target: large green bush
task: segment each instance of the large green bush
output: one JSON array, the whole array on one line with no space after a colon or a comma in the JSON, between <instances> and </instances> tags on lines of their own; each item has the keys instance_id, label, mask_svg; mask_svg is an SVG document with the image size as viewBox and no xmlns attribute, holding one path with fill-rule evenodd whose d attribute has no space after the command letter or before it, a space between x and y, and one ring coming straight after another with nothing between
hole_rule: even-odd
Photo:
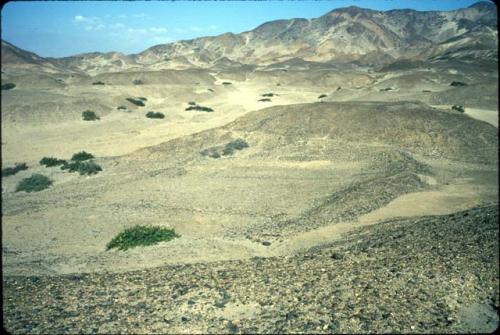
<instances>
[{"instance_id":1,"label":"large green bush","mask_svg":"<svg viewBox=\"0 0 500 335\"><path fill-rule=\"evenodd\" d=\"M45 176L40 174L33 174L32 176L24 179L20 181L16 188L16 192L22 191L29 192L37 192L47 188L51 186L53 182L52 180Z\"/></svg>"},{"instance_id":2,"label":"large green bush","mask_svg":"<svg viewBox=\"0 0 500 335\"><path fill-rule=\"evenodd\" d=\"M16 163L14 167L7 167L1 170L2 177L7 176L14 175L20 171L29 169L27 168L29 167L25 164L27 163Z\"/></svg>"},{"instance_id":3,"label":"large green bush","mask_svg":"<svg viewBox=\"0 0 500 335\"><path fill-rule=\"evenodd\" d=\"M79 172L80 175L89 175L96 174L101 171L102 171L102 169L99 165L92 161L75 161L64 164L61 168L63 170L68 170L68 172Z\"/></svg>"},{"instance_id":4,"label":"large green bush","mask_svg":"<svg viewBox=\"0 0 500 335\"><path fill-rule=\"evenodd\" d=\"M146 117L156 119L162 119L166 116L163 113L150 111L146 115Z\"/></svg>"},{"instance_id":5,"label":"large green bush","mask_svg":"<svg viewBox=\"0 0 500 335\"><path fill-rule=\"evenodd\" d=\"M95 157L91 154L84 151L80 151L82 152L76 153L74 154L71 159L73 161L83 161L88 160L93 158Z\"/></svg>"},{"instance_id":6,"label":"large green bush","mask_svg":"<svg viewBox=\"0 0 500 335\"><path fill-rule=\"evenodd\" d=\"M40 160L40 165L45 165L46 167L50 167L54 166L63 165L67 163L67 161L62 159L58 159L53 157L45 157Z\"/></svg>"},{"instance_id":7,"label":"large green bush","mask_svg":"<svg viewBox=\"0 0 500 335\"><path fill-rule=\"evenodd\" d=\"M230 142L226 144L223 150L222 155L231 155L233 154L235 150L241 150L248 147L249 146L247 142L245 140L241 139L237 139L235 140Z\"/></svg>"},{"instance_id":8,"label":"large green bush","mask_svg":"<svg viewBox=\"0 0 500 335\"><path fill-rule=\"evenodd\" d=\"M109 242L106 247L107 250L114 248L121 250L126 250L129 248L140 246L146 246L156 244L163 241L168 241L181 236L177 234L176 235L175 230L162 227L148 226L142 226L138 225L127 229L120 233Z\"/></svg>"},{"instance_id":9,"label":"large green bush","mask_svg":"<svg viewBox=\"0 0 500 335\"><path fill-rule=\"evenodd\" d=\"M101 119L95 114L95 112L89 110L85 110L87 111L82 112L82 116L83 120L88 121L92 121Z\"/></svg>"},{"instance_id":10,"label":"large green bush","mask_svg":"<svg viewBox=\"0 0 500 335\"><path fill-rule=\"evenodd\" d=\"M1 90L9 90L14 88L17 86L13 83L5 83L7 84L2 84L1 86Z\"/></svg>"},{"instance_id":11,"label":"large green bush","mask_svg":"<svg viewBox=\"0 0 500 335\"><path fill-rule=\"evenodd\" d=\"M198 111L211 112L215 111L211 108L197 105L192 105L188 107L184 110L187 111L195 110Z\"/></svg>"},{"instance_id":12,"label":"large green bush","mask_svg":"<svg viewBox=\"0 0 500 335\"><path fill-rule=\"evenodd\" d=\"M142 100L138 99L130 98L126 98L126 100L135 105L138 106L142 107L145 106L144 102Z\"/></svg>"}]
</instances>

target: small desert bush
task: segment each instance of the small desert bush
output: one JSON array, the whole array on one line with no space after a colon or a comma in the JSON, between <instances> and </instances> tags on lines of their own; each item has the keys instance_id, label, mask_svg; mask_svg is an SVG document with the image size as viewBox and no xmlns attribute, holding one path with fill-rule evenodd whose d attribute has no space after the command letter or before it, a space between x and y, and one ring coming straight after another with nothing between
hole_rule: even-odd
<instances>
[{"instance_id":1,"label":"small desert bush","mask_svg":"<svg viewBox=\"0 0 500 335\"><path fill-rule=\"evenodd\" d=\"M133 79L133 84L136 85L143 85L144 83L143 81L139 79L135 79L134 81Z\"/></svg>"},{"instance_id":2,"label":"small desert bush","mask_svg":"<svg viewBox=\"0 0 500 335\"><path fill-rule=\"evenodd\" d=\"M257 101L262 102L271 102L271 99L267 98L262 98L264 99L260 99Z\"/></svg>"},{"instance_id":3,"label":"small desert bush","mask_svg":"<svg viewBox=\"0 0 500 335\"><path fill-rule=\"evenodd\" d=\"M453 110L463 113L465 112L464 107L460 105L454 105L450 108Z\"/></svg>"},{"instance_id":4,"label":"small desert bush","mask_svg":"<svg viewBox=\"0 0 500 335\"><path fill-rule=\"evenodd\" d=\"M88 160L93 158L95 157L91 154L84 151L80 151L82 152L76 153L74 154L71 159L73 161L83 161Z\"/></svg>"},{"instance_id":5,"label":"small desert bush","mask_svg":"<svg viewBox=\"0 0 500 335\"><path fill-rule=\"evenodd\" d=\"M190 101L189 103L188 101L188 105L194 106L197 104L193 101Z\"/></svg>"},{"instance_id":6,"label":"small desert bush","mask_svg":"<svg viewBox=\"0 0 500 335\"><path fill-rule=\"evenodd\" d=\"M390 87L389 87L381 89L378 91L390 91L394 89Z\"/></svg>"},{"instance_id":7,"label":"small desert bush","mask_svg":"<svg viewBox=\"0 0 500 335\"><path fill-rule=\"evenodd\" d=\"M29 192L37 192L47 188L51 186L53 182L52 180L45 176L40 174L33 174L32 176L24 179L20 181L16 188L16 192L22 191Z\"/></svg>"},{"instance_id":8,"label":"small desert bush","mask_svg":"<svg viewBox=\"0 0 500 335\"><path fill-rule=\"evenodd\" d=\"M118 106L117 109L120 110L127 110L127 107L125 106Z\"/></svg>"},{"instance_id":9,"label":"small desert bush","mask_svg":"<svg viewBox=\"0 0 500 335\"><path fill-rule=\"evenodd\" d=\"M137 106L141 106L139 107L145 106L144 102L142 100L131 98L126 98L126 100L133 104Z\"/></svg>"},{"instance_id":10,"label":"small desert bush","mask_svg":"<svg viewBox=\"0 0 500 335\"><path fill-rule=\"evenodd\" d=\"M27 168L29 167L25 164L27 163L16 163L14 167L7 167L1 170L2 177L7 176L14 175L20 171L29 169Z\"/></svg>"},{"instance_id":11,"label":"small desert bush","mask_svg":"<svg viewBox=\"0 0 500 335\"><path fill-rule=\"evenodd\" d=\"M150 111L146 115L147 118L160 119L162 119L166 116L163 113Z\"/></svg>"},{"instance_id":12,"label":"small desert bush","mask_svg":"<svg viewBox=\"0 0 500 335\"><path fill-rule=\"evenodd\" d=\"M101 81L96 81L98 82L93 82L92 85L105 85L105 83Z\"/></svg>"},{"instance_id":13,"label":"small desert bush","mask_svg":"<svg viewBox=\"0 0 500 335\"><path fill-rule=\"evenodd\" d=\"M211 92L214 92L214 90L210 88L206 89Z\"/></svg>"},{"instance_id":14,"label":"small desert bush","mask_svg":"<svg viewBox=\"0 0 500 335\"><path fill-rule=\"evenodd\" d=\"M2 84L1 86L1 90L9 90L14 88L17 86L13 83L5 83L7 84Z\"/></svg>"},{"instance_id":15,"label":"small desert bush","mask_svg":"<svg viewBox=\"0 0 500 335\"><path fill-rule=\"evenodd\" d=\"M232 83L230 82L222 82L223 85L232 85Z\"/></svg>"},{"instance_id":16,"label":"small desert bush","mask_svg":"<svg viewBox=\"0 0 500 335\"><path fill-rule=\"evenodd\" d=\"M235 150L242 150L250 146L248 144L245 140L241 139L237 139L235 140L230 142L226 144L222 152L223 155L229 155L233 154Z\"/></svg>"},{"instance_id":17,"label":"small desert bush","mask_svg":"<svg viewBox=\"0 0 500 335\"><path fill-rule=\"evenodd\" d=\"M217 158L216 159L221 157L220 153L214 148L207 148L209 149L205 149L200 152L201 155L206 156L213 158Z\"/></svg>"},{"instance_id":18,"label":"small desert bush","mask_svg":"<svg viewBox=\"0 0 500 335\"><path fill-rule=\"evenodd\" d=\"M62 159L58 159L53 157L44 157L39 161L40 165L44 165L47 167L51 167L61 165L63 165L67 163L67 161Z\"/></svg>"},{"instance_id":19,"label":"small desert bush","mask_svg":"<svg viewBox=\"0 0 500 335\"><path fill-rule=\"evenodd\" d=\"M85 110L87 111L82 112L82 116L83 120L88 121L92 121L101 119L95 114L95 112L89 110Z\"/></svg>"},{"instance_id":20,"label":"small desert bush","mask_svg":"<svg viewBox=\"0 0 500 335\"><path fill-rule=\"evenodd\" d=\"M193 106L190 106L185 109L185 111L189 111L193 110L200 111L208 112L212 112L215 111L211 108L197 105Z\"/></svg>"},{"instance_id":21,"label":"small desert bush","mask_svg":"<svg viewBox=\"0 0 500 335\"><path fill-rule=\"evenodd\" d=\"M127 249L139 246L147 246L156 244L163 241L169 241L176 237L180 237L180 235L176 234L175 230L162 227L150 226L142 226L139 225L126 229L113 238L106 246L107 251L113 248L121 250L127 250Z\"/></svg>"},{"instance_id":22,"label":"small desert bush","mask_svg":"<svg viewBox=\"0 0 500 335\"><path fill-rule=\"evenodd\" d=\"M261 96L266 97L272 97L276 95L277 94L271 93L264 93L266 94L262 94Z\"/></svg>"},{"instance_id":23,"label":"small desert bush","mask_svg":"<svg viewBox=\"0 0 500 335\"><path fill-rule=\"evenodd\" d=\"M147 98L145 97L138 97L136 98L143 101L147 101Z\"/></svg>"},{"instance_id":24,"label":"small desert bush","mask_svg":"<svg viewBox=\"0 0 500 335\"><path fill-rule=\"evenodd\" d=\"M328 96L324 94L320 94L322 95L318 96L318 99L321 99L326 97Z\"/></svg>"},{"instance_id":25,"label":"small desert bush","mask_svg":"<svg viewBox=\"0 0 500 335\"><path fill-rule=\"evenodd\" d=\"M79 172L80 175L89 175L96 174L101 171L102 171L102 169L99 165L92 161L76 161L68 163L67 163L62 166L61 167L62 170L68 170L68 172Z\"/></svg>"},{"instance_id":26,"label":"small desert bush","mask_svg":"<svg viewBox=\"0 0 500 335\"><path fill-rule=\"evenodd\" d=\"M459 81L452 81L450 85L451 86L467 86L467 84Z\"/></svg>"}]
</instances>

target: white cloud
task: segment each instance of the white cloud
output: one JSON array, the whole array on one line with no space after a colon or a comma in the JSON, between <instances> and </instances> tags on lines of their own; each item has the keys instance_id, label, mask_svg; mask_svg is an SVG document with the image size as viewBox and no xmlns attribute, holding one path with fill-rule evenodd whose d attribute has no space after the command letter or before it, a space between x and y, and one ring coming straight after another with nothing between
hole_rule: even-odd
<instances>
[{"instance_id":1,"label":"white cloud","mask_svg":"<svg viewBox=\"0 0 500 335\"><path fill-rule=\"evenodd\" d=\"M215 25L211 25L209 28L213 30L217 29L217 26Z\"/></svg>"},{"instance_id":2,"label":"white cloud","mask_svg":"<svg viewBox=\"0 0 500 335\"><path fill-rule=\"evenodd\" d=\"M73 17L73 21L75 24L80 25L87 31L98 30L104 29L105 25L100 17L86 17L81 15L77 15Z\"/></svg>"},{"instance_id":3,"label":"white cloud","mask_svg":"<svg viewBox=\"0 0 500 335\"><path fill-rule=\"evenodd\" d=\"M116 23L111 25L110 24L110 28L115 29L123 29L127 27L124 24L120 23Z\"/></svg>"},{"instance_id":4,"label":"white cloud","mask_svg":"<svg viewBox=\"0 0 500 335\"><path fill-rule=\"evenodd\" d=\"M149 28L149 30L150 32L158 34L167 33L168 30L166 28L160 27L153 27Z\"/></svg>"}]
</instances>

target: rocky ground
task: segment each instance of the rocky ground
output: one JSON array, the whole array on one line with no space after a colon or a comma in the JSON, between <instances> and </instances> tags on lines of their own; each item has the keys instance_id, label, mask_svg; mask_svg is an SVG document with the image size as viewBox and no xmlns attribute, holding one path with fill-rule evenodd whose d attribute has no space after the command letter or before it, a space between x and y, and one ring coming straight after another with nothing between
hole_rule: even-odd
<instances>
[{"instance_id":1,"label":"rocky ground","mask_svg":"<svg viewBox=\"0 0 500 335\"><path fill-rule=\"evenodd\" d=\"M318 246L303 253L285 257L255 258L247 260L168 266L124 273L102 273L47 277L5 276L3 282L3 312L5 329L13 333L284 333L300 332L327 333L412 332L418 333L491 332L498 327L499 283L498 206L488 206L448 215L394 220L356 230L334 244Z\"/></svg>"}]
</instances>

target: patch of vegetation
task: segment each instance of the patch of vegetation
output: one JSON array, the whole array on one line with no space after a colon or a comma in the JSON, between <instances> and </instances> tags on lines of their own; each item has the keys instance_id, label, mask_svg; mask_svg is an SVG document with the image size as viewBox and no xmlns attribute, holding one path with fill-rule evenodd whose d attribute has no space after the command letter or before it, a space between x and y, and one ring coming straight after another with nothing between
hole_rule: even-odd
<instances>
[{"instance_id":1,"label":"patch of vegetation","mask_svg":"<svg viewBox=\"0 0 500 335\"><path fill-rule=\"evenodd\" d=\"M187 103L189 104L188 105L194 106L197 104L195 102L191 101Z\"/></svg>"},{"instance_id":2,"label":"patch of vegetation","mask_svg":"<svg viewBox=\"0 0 500 335\"><path fill-rule=\"evenodd\" d=\"M166 116L163 113L150 111L146 115L146 117L156 119L162 119Z\"/></svg>"},{"instance_id":3,"label":"patch of vegetation","mask_svg":"<svg viewBox=\"0 0 500 335\"><path fill-rule=\"evenodd\" d=\"M378 91L390 91L394 89L390 87L389 87L381 89Z\"/></svg>"},{"instance_id":4,"label":"patch of vegetation","mask_svg":"<svg viewBox=\"0 0 500 335\"><path fill-rule=\"evenodd\" d=\"M138 106L142 107L145 106L144 102L142 100L131 98L126 98L126 100L135 105Z\"/></svg>"},{"instance_id":5,"label":"patch of vegetation","mask_svg":"<svg viewBox=\"0 0 500 335\"><path fill-rule=\"evenodd\" d=\"M433 91L427 90L422 90L423 93L429 93Z\"/></svg>"},{"instance_id":6,"label":"patch of vegetation","mask_svg":"<svg viewBox=\"0 0 500 335\"><path fill-rule=\"evenodd\" d=\"M327 95L325 94L320 94L322 95L318 96L318 99L321 99L327 97Z\"/></svg>"},{"instance_id":7,"label":"patch of vegetation","mask_svg":"<svg viewBox=\"0 0 500 335\"><path fill-rule=\"evenodd\" d=\"M100 119L95 113L95 112L89 110L85 110L87 111L82 112L82 116L83 120L87 121L91 121L100 120Z\"/></svg>"},{"instance_id":8,"label":"patch of vegetation","mask_svg":"<svg viewBox=\"0 0 500 335\"><path fill-rule=\"evenodd\" d=\"M271 102L271 99L267 98L262 98L264 99L260 99L257 101L262 102Z\"/></svg>"},{"instance_id":9,"label":"patch of vegetation","mask_svg":"<svg viewBox=\"0 0 500 335\"><path fill-rule=\"evenodd\" d=\"M467 84L459 81L452 81L450 85L451 86L467 86Z\"/></svg>"},{"instance_id":10,"label":"patch of vegetation","mask_svg":"<svg viewBox=\"0 0 500 335\"><path fill-rule=\"evenodd\" d=\"M230 142L226 144L222 152L222 155L231 155L233 154L235 150L242 150L250 146L248 144L245 140L241 139L237 139L235 140Z\"/></svg>"},{"instance_id":11,"label":"patch of vegetation","mask_svg":"<svg viewBox=\"0 0 500 335\"><path fill-rule=\"evenodd\" d=\"M51 186L53 182L52 180L45 176L40 174L33 174L31 177L25 178L19 182L19 183L16 188L16 192L23 191L30 193L28 192L37 192L45 189Z\"/></svg>"},{"instance_id":12,"label":"patch of vegetation","mask_svg":"<svg viewBox=\"0 0 500 335\"><path fill-rule=\"evenodd\" d=\"M341 90L341 86L337 87L336 91L337 91Z\"/></svg>"},{"instance_id":13,"label":"patch of vegetation","mask_svg":"<svg viewBox=\"0 0 500 335\"><path fill-rule=\"evenodd\" d=\"M62 159L58 159L53 157L44 157L39 161L40 165L45 165L46 167L50 167L67 164L67 161Z\"/></svg>"},{"instance_id":14,"label":"patch of vegetation","mask_svg":"<svg viewBox=\"0 0 500 335\"><path fill-rule=\"evenodd\" d=\"M277 94L271 93L264 93L266 94L262 94L261 96L266 97L270 97L277 96Z\"/></svg>"},{"instance_id":15,"label":"patch of vegetation","mask_svg":"<svg viewBox=\"0 0 500 335\"><path fill-rule=\"evenodd\" d=\"M230 82L225 82L227 81L223 82L222 81L222 85L232 85L232 83Z\"/></svg>"},{"instance_id":16,"label":"patch of vegetation","mask_svg":"<svg viewBox=\"0 0 500 335\"><path fill-rule=\"evenodd\" d=\"M99 165L92 161L76 161L68 163L62 165L61 168L63 170L68 170L68 172L79 172L80 175L89 175L96 174L101 171L102 171L102 169Z\"/></svg>"},{"instance_id":17,"label":"patch of vegetation","mask_svg":"<svg viewBox=\"0 0 500 335\"><path fill-rule=\"evenodd\" d=\"M136 85L143 85L144 83L143 81L139 79L135 79L134 81L133 79L133 84Z\"/></svg>"},{"instance_id":18,"label":"patch of vegetation","mask_svg":"<svg viewBox=\"0 0 500 335\"><path fill-rule=\"evenodd\" d=\"M206 156L217 159L221 157L220 153L218 152L216 148L207 148L209 149L205 149L200 152L201 155Z\"/></svg>"},{"instance_id":19,"label":"patch of vegetation","mask_svg":"<svg viewBox=\"0 0 500 335\"><path fill-rule=\"evenodd\" d=\"M465 111L464 107L460 105L453 105L451 108L451 109L459 112L464 113Z\"/></svg>"},{"instance_id":20,"label":"patch of vegetation","mask_svg":"<svg viewBox=\"0 0 500 335\"><path fill-rule=\"evenodd\" d=\"M2 84L1 86L1 90L9 90L14 88L17 86L13 83L5 83L7 84Z\"/></svg>"},{"instance_id":21,"label":"patch of vegetation","mask_svg":"<svg viewBox=\"0 0 500 335\"><path fill-rule=\"evenodd\" d=\"M156 244L164 241L168 241L181 236L176 233L174 229L170 229L162 227L152 226L142 226L139 225L126 229L113 238L106 246L106 251L116 247L119 250L127 250L127 249L139 246L147 246Z\"/></svg>"},{"instance_id":22,"label":"patch of vegetation","mask_svg":"<svg viewBox=\"0 0 500 335\"><path fill-rule=\"evenodd\" d=\"M144 101L147 101L147 98L145 97L138 97L137 99Z\"/></svg>"},{"instance_id":23,"label":"patch of vegetation","mask_svg":"<svg viewBox=\"0 0 500 335\"><path fill-rule=\"evenodd\" d=\"M93 158L95 157L91 154L84 151L80 151L82 152L76 153L74 154L71 159L73 161L83 161L88 160Z\"/></svg>"},{"instance_id":24,"label":"patch of vegetation","mask_svg":"<svg viewBox=\"0 0 500 335\"><path fill-rule=\"evenodd\" d=\"M214 92L214 90L210 88L207 89L209 90L207 91Z\"/></svg>"},{"instance_id":25,"label":"patch of vegetation","mask_svg":"<svg viewBox=\"0 0 500 335\"><path fill-rule=\"evenodd\" d=\"M185 111L189 111L193 110L200 111L209 112L213 112L214 110L212 108L196 105L192 106L190 106L185 109Z\"/></svg>"},{"instance_id":26,"label":"patch of vegetation","mask_svg":"<svg viewBox=\"0 0 500 335\"><path fill-rule=\"evenodd\" d=\"M120 110L127 110L127 107L125 106L118 106L117 109Z\"/></svg>"},{"instance_id":27,"label":"patch of vegetation","mask_svg":"<svg viewBox=\"0 0 500 335\"><path fill-rule=\"evenodd\" d=\"M279 83L277 83L276 86L281 86L281 84Z\"/></svg>"},{"instance_id":28,"label":"patch of vegetation","mask_svg":"<svg viewBox=\"0 0 500 335\"><path fill-rule=\"evenodd\" d=\"M93 82L92 85L105 85L105 83L101 81L96 81L98 82Z\"/></svg>"},{"instance_id":29,"label":"patch of vegetation","mask_svg":"<svg viewBox=\"0 0 500 335\"><path fill-rule=\"evenodd\" d=\"M16 163L14 167L7 167L3 169L2 169L1 173L2 177L4 177L14 175L18 173L20 171L27 170L28 168L29 167L25 164L27 163Z\"/></svg>"}]
</instances>

